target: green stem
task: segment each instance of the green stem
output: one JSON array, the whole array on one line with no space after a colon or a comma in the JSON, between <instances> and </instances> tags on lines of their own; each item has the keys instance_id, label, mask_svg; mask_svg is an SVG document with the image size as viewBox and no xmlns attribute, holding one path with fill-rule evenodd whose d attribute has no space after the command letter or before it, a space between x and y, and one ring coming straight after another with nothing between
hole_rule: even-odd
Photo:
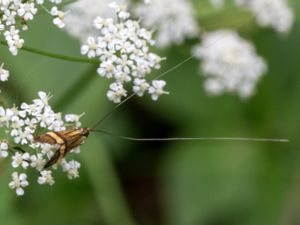
<instances>
[{"instance_id":1,"label":"green stem","mask_svg":"<svg viewBox=\"0 0 300 225\"><path fill-rule=\"evenodd\" d=\"M99 60L91 59L80 57L69 56L55 53L52 53L38 49L24 45L21 49L22 50L40 55L52 58L63 60L67 61L84 63L95 64L99 64ZM8 46L6 42L2 40L0 40L0 44L6 46Z\"/></svg>"}]
</instances>

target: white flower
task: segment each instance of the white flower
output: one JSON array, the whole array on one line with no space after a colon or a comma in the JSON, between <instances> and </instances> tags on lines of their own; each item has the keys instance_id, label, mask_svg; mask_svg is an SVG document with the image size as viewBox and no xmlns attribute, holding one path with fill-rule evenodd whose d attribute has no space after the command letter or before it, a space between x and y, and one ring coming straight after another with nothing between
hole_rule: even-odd
<instances>
[{"instance_id":1,"label":"white flower","mask_svg":"<svg viewBox=\"0 0 300 225\"><path fill-rule=\"evenodd\" d=\"M25 3L23 4L24 3L20 4L20 8L18 10L18 15L24 18L24 20L33 20L33 16L37 13L37 9L35 7L34 3Z\"/></svg>"},{"instance_id":2,"label":"white flower","mask_svg":"<svg viewBox=\"0 0 300 225\"><path fill-rule=\"evenodd\" d=\"M21 165L25 170L29 165L30 161L30 157L29 153L19 154L21 153L15 153L15 154L12 158L12 164L13 168L16 168L20 166Z\"/></svg>"},{"instance_id":3,"label":"white flower","mask_svg":"<svg viewBox=\"0 0 300 225\"><path fill-rule=\"evenodd\" d=\"M111 2L109 5L109 7L113 9L117 12L117 16L121 19L125 20L129 18L130 14L127 11L127 5L125 4L119 4L115 2Z\"/></svg>"},{"instance_id":4,"label":"white flower","mask_svg":"<svg viewBox=\"0 0 300 225\"><path fill-rule=\"evenodd\" d=\"M42 185L44 184L48 184L52 186L55 182L52 175L52 171L46 170L44 170L40 172L40 175L38 179L38 183Z\"/></svg>"},{"instance_id":5,"label":"white flower","mask_svg":"<svg viewBox=\"0 0 300 225\"><path fill-rule=\"evenodd\" d=\"M46 106L48 105L48 101L53 97L51 95L41 91L38 92L39 99L36 99L33 101L36 105L41 107L42 106Z\"/></svg>"},{"instance_id":6,"label":"white flower","mask_svg":"<svg viewBox=\"0 0 300 225\"><path fill-rule=\"evenodd\" d=\"M20 129L18 129L17 133L14 138L15 143L23 145L27 144L33 140L33 137L32 130L27 127L24 130Z\"/></svg>"},{"instance_id":7,"label":"white flower","mask_svg":"<svg viewBox=\"0 0 300 225\"><path fill-rule=\"evenodd\" d=\"M166 83L165 81L161 80L156 80L152 81L152 87L151 85L149 89L149 93L151 96L152 100L156 101L157 99L158 101L159 96L161 96L163 94L169 94L169 92L164 91L163 88L165 87Z\"/></svg>"},{"instance_id":8,"label":"white flower","mask_svg":"<svg viewBox=\"0 0 300 225\"><path fill-rule=\"evenodd\" d=\"M9 184L9 187L12 189L16 189L16 193L19 197L20 196L24 195L24 191L23 188L29 185L28 181L27 180L27 175L25 173L21 173L20 175L16 172L15 171L12 175L12 180Z\"/></svg>"},{"instance_id":9,"label":"white flower","mask_svg":"<svg viewBox=\"0 0 300 225\"><path fill-rule=\"evenodd\" d=\"M65 121L69 123L75 123L76 128L77 127L80 127L81 125L80 119L84 114L79 115L73 114L68 114L66 115L65 116Z\"/></svg>"},{"instance_id":10,"label":"white flower","mask_svg":"<svg viewBox=\"0 0 300 225\"><path fill-rule=\"evenodd\" d=\"M272 27L278 32L285 33L289 31L293 24L294 18L293 11L288 5L287 0L235 0L236 4L244 7L251 11L255 15L258 25L265 27Z\"/></svg>"},{"instance_id":11,"label":"white flower","mask_svg":"<svg viewBox=\"0 0 300 225\"><path fill-rule=\"evenodd\" d=\"M74 160L73 160L69 162L63 161L62 165L63 169L63 171L67 172L67 175L69 179L79 178L79 174L78 170L80 167L81 166L80 163Z\"/></svg>"},{"instance_id":12,"label":"white flower","mask_svg":"<svg viewBox=\"0 0 300 225\"><path fill-rule=\"evenodd\" d=\"M8 155L8 145L7 141L0 141L0 158L6 158Z\"/></svg>"},{"instance_id":13,"label":"white flower","mask_svg":"<svg viewBox=\"0 0 300 225\"><path fill-rule=\"evenodd\" d=\"M82 45L81 50L81 54L86 55L90 58L93 58L97 56L97 51L99 47L99 45L95 39L94 37L90 37L87 39L87 43L86 45Z\"/></svg>"},{"instance_id":14,"label":"white flower","mask_svg":"<svg viewBox=\"0 0 300 225\"><path fill-rule=\"evenodd\" d=\"M267 66L262 58L256 54L255 50L251 43L241 38L235 31L225 30L219 30L207 34L203 36L202 43L196 46L193 51L196 57L202 60L201 68L207 79L204 84L207 92L213 95L220 95L226 92L236 92L243 98L247 98L254 94L256 84L262 76L267 71Z\"/></svg>"},{"instance_id":15,"label":"white flower","mask_svg":"<svg viewBox=\"0 0 300 225\"><path fill-rule=\"evenodd\" d=\"M107 78L111 78L118 72L116 67L115 66L113 61L109 60L102 62L97 70L97 73L101 76L106 76Z\"/></svg>"},{"instance_id":16,"label":"white flower","mask_svg":"<svg viewBox=\"0 0 300 225\"><path fill-rule=\"evenodd\" d=\"M0 69L0 81L4 82L8 80L9 76L9 71L4 69L3 70L3 65L5 64L1 64Z\"/></svg>"},{"instance_id":17,"label":"white flower","mask_svg":"<svg viewBox=\"0 0 300 225\"><path fill-rule=\"evenodd\" d=\"M140 3L137 7L135 11L136 15L140 17L143 24L151 30L154 26L157 30L157 35L156 40L159 47L165 47L174 44L180 44L187 38L195 37L197 34L199 29L196 20L194 11L190 1L188 0L152 0L150 4Z\"/></svg>"},{"instance_id":18,"label":"white flower","mask_svg":"<svg viewBox=\"0 0 300 225\"><path fill-rule=\"evenodd\" d=\"M44 104L40 105L42 104L28 104L24 102L22 103L20 108L26 112L27 112L29 116L30 115L34 116L34 117L41 113L44 106ZM40 99L37 100L40 101Z\"/></svg>"},{"instance_id":19,"label":"white flower","mask_svg":"<svg viewBox=\"0 0 300 225\"><path fill-rule=\"evenodd\" d=\"M113 83L110 85L110 89L107 93L107 95L108 99L115 103L120 103L122 97L126 97L127 95L127 93L122 84L118 83Z\"/></svg>"},{"instance_id":20,"label":"white flower","mask_svg":"<svg viewBox=\"0 0 300 225\"><path fill-rule=\"evenodd\" d=\"M32 155L30 158L30 166L37 169L38 171L42 170L45 165L46 161L43 157L43 154L39 153L36 155Z\"/></svg>"},{"instance_id":21,"label":"white flower","mask_svg":"<svg viewBox=\"0 0 300 225\"><path fill-rule=\"evenodd\" d=\"M60 28L64 28L65 26L64 20L65 16L65 12L58 10L58 9L55 5L53 8L52 6L51 12L50 10L51 15L55 17L53 20L53 22L56 26Z\"/></svg>"},{"instance_id":22,"label":"white flower","mask_svg":"<svg viewBox=\"0 0 300 225\"><path fill-rule=\"evenodd\" d=\"M149 89L150 86L149 83L147 83L145 79L142 79L136 78L134 81L133 91L139 96L143 96L145 92Z\"/></svg>"},{"instance_id":23,"label":"white flower","mask_svg":"<svg viewBox=\"0 0 300 225\"><path fill-rule=\"evenodd\" d=\"M54 154L54 150L56 151L58 150L60 146L58 145L54 146L56 145L43 144L39 147L41 148L41 152L42 154L48 156L46 157L51 158Z\"/></svg>"},{"instance_id":24,"label":"white flower","mask_svg":"<svg viewBox=\"0 0 300 225\"><path fill-rule=\"evenodd\" d=\"M4 36L6 40L10 51L13 55L17 55L18 51L18 49L22 48L23 44L24 44L24 40L20 38L19 34L19 30L17 30L14 26L10 26L4 33Z\"/></svg>"}]
</instances>

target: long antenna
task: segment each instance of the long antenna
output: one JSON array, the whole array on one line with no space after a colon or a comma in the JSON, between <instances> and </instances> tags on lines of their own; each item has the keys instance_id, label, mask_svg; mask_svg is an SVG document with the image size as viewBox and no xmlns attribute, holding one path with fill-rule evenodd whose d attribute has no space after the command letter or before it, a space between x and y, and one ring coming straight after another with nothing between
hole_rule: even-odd
<instances>
[{"instance_id":1,"label":"long antenna","mask_svg":"<svg viewBox=\"0 0 300 225\"><path fill-rule=\"evenodd\" d=\"M130 141L143 142L154 142L175 141L230 141L251 142L270 142L283 143L287 143L291 141L289 139L273 138L258 138L238 137L178 137L158 138L145 138L131 137L120 135L114 134L107 131L101 130L91 130L91 132L96 132L100 133L117 138Z\"/></svg>"},{"instance_id":2,"label":"long antenna","mask_svg":"<svg viewBox=\"0 0 300 225\"><path fill-rule=\"evenodd\" d=\"M118 104L113 107L113 109L106 114L105 114L103 118L98 121L92 128L95 128L100 125L115 112L116 108L117 109L126 102L130 99L136 95L136 93L133 93L127 97L122 101ZM164 72L163 72L151 80L151 81L162 77L168 74L176 69L180 67L195 57L195 55L191 55L182 61ZM234 27L233 28L233 29L237 29L243 26L252 20L264 10L266 8L263 8L257 13L253 15L247 20ZM223 37L217 40L216 40L206 47L208 48L214 45L220 41L224 39L224 35Z\"/></svg>"}]
</instances>

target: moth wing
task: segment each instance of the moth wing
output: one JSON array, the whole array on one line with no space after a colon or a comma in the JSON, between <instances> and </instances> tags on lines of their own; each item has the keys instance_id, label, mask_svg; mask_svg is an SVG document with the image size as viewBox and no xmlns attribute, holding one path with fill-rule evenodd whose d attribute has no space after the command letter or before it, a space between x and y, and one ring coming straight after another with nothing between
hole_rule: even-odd
<instances>
[{"instance_id":1,"label":"moth wing","mask_svg":"<svg viewBox=\"0 0 300 225\"><path fill-rule=\"evenodd\" d=\"M45 165L43 169L46 169L51 166L55 164L58 160L60 156L60 153L58 149L56 152L51 158Z\"/></svg>"},{"instance_id":2,"label":"moth wing","mask_svg":"<svg viewBox=\"0 0 300 225\"><path fill-rule=\"evenodd\" d=\"M65 145L62 145L55 153L46 164L43 169L46 169L51 166L57 163L58 162L65 156L66 152L66 150L65 152L66 148Z\"/></svg>"},{"instance_id":3,"label":"moth wing","mask_svg":"<svg viewBox=\"0 0 300 225\"><path fill-rule=\"evenodd\" d=\"M41 135L35 138L35 140L36 142L45 143L52 145L58 144L57 143L56 139L55 139L51 136L46 133L46 134Z\"/></svg>"},{"instance_id":4,"label":"moth wing","mask_svg":"<svg viewBox=\"0 0 300 225\"><path fill-rule=\"evenodd\" d=\"M74 129L72 130L68 130L59 132L59 134L65 141L65 143L68 149L70 150L78 146L79 145L84 141L85 137L83 137L81 129Z\"/></svg>"}]
</instances>

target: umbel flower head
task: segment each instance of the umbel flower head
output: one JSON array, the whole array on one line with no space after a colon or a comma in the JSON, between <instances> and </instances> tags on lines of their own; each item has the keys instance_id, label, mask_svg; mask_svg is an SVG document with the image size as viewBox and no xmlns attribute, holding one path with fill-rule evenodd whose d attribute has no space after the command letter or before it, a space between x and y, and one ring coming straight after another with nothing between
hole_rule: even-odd
<instances>
[{"instance_id":1,"label":"umbel flower head","mask_svg":"<svg viewBox=\"0 0 300 225\"><path fill-rule=\"evenodd\" d=\"M140 3L135 10L135 14L140 17L143 24L145 26L148 28L157 30L157 35L156 40L159 47L165 47L174 44L181 44L185 39L197 36L198 32L198 27L191 2L188 0L153 0L148 4Z\"/></svg>"},{"instance_id":2,"label":"umbel flower head","mask_svg":"<svg viewBox=\"0 0 300 225\"><path fill-rule=\"evenodd\" d=\"M255 15L258 25L265 27L270 27L274 28L277 32L286 33L290 30L291 26L293 25L294 17L292 9L288 5L287 0L235 0L237 4L244 7L250 11Z\"/></svg>"},{"instance_id":3,"label":"umbel flower head","mask_svg":"<svg viewBox=\"0 0 300 225\"><path fill-rule=\"evenodd\" d=\"M150 94L153 100L157 100L160 95L168 93L161 89L166 85L159 85L160 91L151 91L158 88L154 85L157 81L153 81L152 84L147 81L146 77L154 69L159 69L162 58L150 51L150 46L154 45L155 43L150 32L140 26L138 21L129 19L130 15L126 8L126 5L118 4L114 2L109 5L115 10L115 12L119 22L115 22L112 18L105 19L101 17L97 17L94 21L94 26L98 34L96 37L92 36L88 37L86 44L82 45L81 49L81 53L88 56L90 58L99 58L100 62L99 67L97 70L99 76L114 80L113 81L107 94L108 99L115 103L121 102L122 98L127 96L127 91L125 88L125 83L133 83L133 92L142 97L147 91Z\"/></svg>"},{"instance_id":4,"label":"umbel flower head","mask_svg":"<svg viewBox=\"0 0 300 225\"><path fill-rule=\"evenodd\" d=\"M206 78L204 85L207 92L212 95L220 95L226 92L235 92L242 98L247 98L253 95L255 91L256 84L261 77L267 70L267 66L262 58L256 54L254 47L251 43L241 38L235 31L229 30L218 30L213 32L205 34L203 37L202 43L194 47L193 54L198 58L202 60L201 69Z\"/></svg>"},{"instance_id":5,"label":"umbel flower head","mask_svg":"<svg viewBox=\"0 0 300 225\"><path fill-rule=\"evenodd\" d=\"M60 146L40 143L35 141L35 137L43 133L50 131L60 131L65 130L69 127L78 128L80 124L79 120L80 116L73 114L66 115L64 120L61 113L54 112L48 102L51 97L44 92L38 92L38 98L33 100L31 104L23 102L19 107L5 108L1 106L0 109L0 127L5 131L6 139L0 141L0 159L11 159L11 165L15 170L12 175L12 180L9 184L9 187L16 190L17 195L24 195L24 188L29 185L26 174L29 169L33 169L37 171L39 175L38 179L38 183L42 185L45 184L54 185L54 180L51 169L57 168L57 166L45 169L44 167L48 160L52 157L59 147ZM72 179L78 177L79 177L78 169L80 168L80 163L73 160L67 162L64 158L59 165L63 171L67 173L68 178ZM70 153L79 153L79 148L75 149Z\"/></svg>"},{"instance_id":6,"label":"umbel flower head","mask_svg":"<svg viewBox=\"0 0 300 225\"><path fill-rule=\"evenodd\" d=\"M20 36L21 30L28 30L27 22L33 20L38 11L38 6L44 4L44 0L28 0L24 1L18 0L0 0L0 38L2 35L5 39L9 48L9 50L13 55L17 55L19 49L23 47L24 41ZM57 23L57 18L63 16L63 11L58 14L52 14L53 18L54 17L53 21L58 27L62 27L62 23ZM62 2L60 0L49 0L52 4L56 5Z\"/></svg>"}]
</instances>

